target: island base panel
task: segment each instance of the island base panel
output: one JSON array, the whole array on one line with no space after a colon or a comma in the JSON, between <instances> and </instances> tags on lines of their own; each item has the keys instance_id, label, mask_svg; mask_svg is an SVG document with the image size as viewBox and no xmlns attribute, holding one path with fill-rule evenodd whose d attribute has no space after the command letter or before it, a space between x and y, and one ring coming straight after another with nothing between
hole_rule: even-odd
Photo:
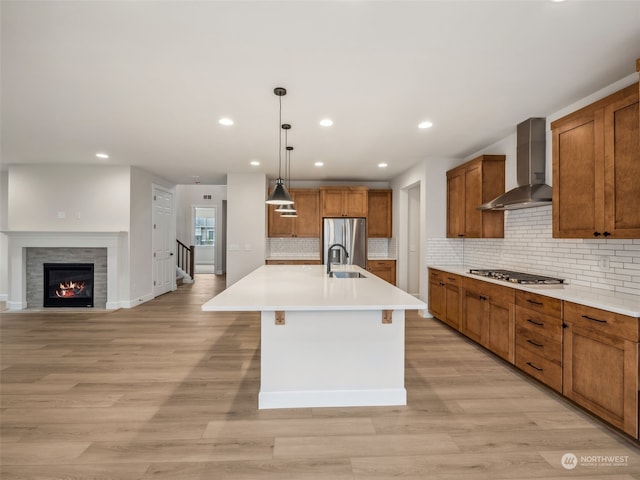
<instances>
[{"instance_id":1,"label":"island base panel","mask_svg":"<svg viewBox=\"0 0 640 480\"><path fill-rule=\"evenodd\" d=\"M393 310L392 323L382 323L382 310L364 311L285 311L285 325L276 325L274 311L262 312L261 327L261 385L259 399L259 409L351 406L406 405L406 391L404 385L404 310Z\"/></svg>"}]
</instances>

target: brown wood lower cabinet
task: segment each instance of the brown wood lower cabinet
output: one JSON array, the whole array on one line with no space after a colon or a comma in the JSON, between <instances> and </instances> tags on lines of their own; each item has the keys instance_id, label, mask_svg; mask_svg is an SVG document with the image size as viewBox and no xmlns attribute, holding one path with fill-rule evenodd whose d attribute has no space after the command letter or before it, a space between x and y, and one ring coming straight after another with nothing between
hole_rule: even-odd
<instances>
[{"instance_id":1,"label":"brown wood lower cabinet","mask_svg":"<svg viewBox=\"0 0 640 480\"><path fill-rule=\"evenodd\" d=\"M520 369L559 392L562 392L562 304L560 300L524 291L516 291L516 328L515 363Z\"/></svg>"},{"instance_id":2,"label":"brown wood lower cabinet","mask_svg":"<svg viewBox=\"0 0 640 480\"><path fill-rule=\"evenodd\" d=\"M429 268L429 310L435 317L511 363L534 378L550 387L636 439L640 437L640 319L542 295Z\"/></svg>"},{"instance_id":3,"label":"brown wood lower cabinet","mask_svg":"<svg viewBox=\"0 0 640 480\"><path fill-rule=\"evenodd\" d=\"M368 260L367 263L367 270L386 281L394 285L396 284L396 260Z\"/></svg>"},{"instance_id":4,"label":"brown wood lower cabinet","mask_svg":"<svg viewBox=\"0 0 640 480\"><path fill-rule=\"evenodd\" d=\"M301 260L303 259L295 260L276 260L270 259L272 260L266 260L266 265L320 265L322 264L321 260Z\"/></svg>"},{"instance_id":5,"label":"brown wood lower cabinet","mask_svg":"<svg viewBox=\"0 0 640 480\"><path fill-rule=\"evenodd\" d=\"M638 319L568 302L564 303L564 320L567 327L564 332L564 363L563 392L566 396L632 436L638 438Z\"/></svg>"},{"instance_id":6,"label":"brown wood lower cabinet","mask_svg":"<svg viewBox=\"0 0 640 480\"><path fill-rule=\"evenodd\" d=\"M461 301L462 280L461 276L433 269L429 269L429 297L428 302L429 310L433 316L443 321L456 330L460 330L460 321L462 308Z\"/></svg>"},{"instance_id":7,"label":"brown wood lower cabinet","mask_svg":"<svg viewBox=\"0 0 640 480\"><path fill-rule=\"evenodd\" d=\"M514 340L515 328L515 296L514 289L464 277L463 281L464 293L462 303L462 313L461 332L511 363L515 362L515 344Z\"/></svg>"}]
</instances>

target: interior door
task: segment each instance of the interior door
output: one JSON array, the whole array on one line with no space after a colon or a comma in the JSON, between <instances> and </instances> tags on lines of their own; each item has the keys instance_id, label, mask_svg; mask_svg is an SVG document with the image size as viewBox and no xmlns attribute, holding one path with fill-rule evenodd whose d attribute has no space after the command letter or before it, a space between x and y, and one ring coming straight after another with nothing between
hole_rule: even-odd
<instances>
[{"instance_id":1,"label":"interior door","mask_svg":"<svg viewBox=\"0 0 640 480\"><path fill-rule=\"evenodd\" d=\"M172 291L175 280L175 259L174 255L175 241L172 234L171 227L171 222L173 214L173 198L170 192L154 187L153 194L153 232L152 236L153 256L153 289L154 297Z\"/></svg>"}]
</instances>

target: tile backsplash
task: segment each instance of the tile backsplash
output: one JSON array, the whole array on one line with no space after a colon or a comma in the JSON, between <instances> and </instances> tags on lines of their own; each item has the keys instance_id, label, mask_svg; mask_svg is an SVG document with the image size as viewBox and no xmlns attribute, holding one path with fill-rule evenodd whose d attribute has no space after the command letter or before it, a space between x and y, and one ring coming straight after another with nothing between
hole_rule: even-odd
<instances>
[{"instance_id":1,"label":"tile backsplash","mask_svg":"<svg viewBox=\"0 0 640 480\"><path fill-rule=\"evenodd\" d=\"M427 264L441 264L466 265L481 268L502 268L560 277L573 284L619 292L640 295L640 239L552 239L552 206L539 207L505 212L505 237L501 239L452 239L432 238L427 241Z\"/></svg>"},{"instance_id":2,"label":"tile backsplash","mask_svg":"<svg viewBox=\"0 0 640 480\"><path fill-rule=\"evenodd\" d=\"M320 239L316 238L267 238L265 258L320 258ZM396 259L396 242L394 238L369 238L367 247L368 258L389 259Z\"/></svg>"}]
</instances>

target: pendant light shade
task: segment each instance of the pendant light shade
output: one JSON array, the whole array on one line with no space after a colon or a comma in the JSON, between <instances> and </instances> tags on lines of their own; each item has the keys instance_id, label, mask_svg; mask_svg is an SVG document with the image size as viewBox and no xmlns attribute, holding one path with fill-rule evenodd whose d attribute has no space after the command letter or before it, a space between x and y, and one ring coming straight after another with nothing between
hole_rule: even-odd
<instances>
[{"instance_id":1,"label":"pendant light shade","mask_svg":"<svg viewBox=\"0 0 640 480\"><path fill-rule=\"evenodd\" d=\"M294 203L289 193L284 185L284 182L282 178L278 178L274 189L267 199L266 203L274 205L289 205Z\"/></svg>"},{"instance_id":2,"label":"pendant light shade","mask_svg":"<svg viewBox=\"0 0 640 480\"><path fill-rule=\"evenodd\" d=\"M282 134L281 130L282 120L282 96L286 95L286 89L280 87L274 88L274 93L279 99L279 121L278 125L279 135L278 148L279 166L278 177L276 180L276 184L274 189L266 201L267 204L278 205L285 205L294 203L292 198L287 190L281 175L282 153Z\"/></svg>"},{"instance_id":3,"label":"pendant light shade","mask_svg":"<svg viewBox=\"0 0 640 480\"><path fill-rule=\"evenodd\" d=\"M283 205L276 209L276 211L281 212L281 217L288 218L297 218L297 210L294 204L290 205ZM286 149L286 162L285 162L287 174L287 178L290 188L291 176L291 151L295 148L292 146L288 146L287 144Z\"/></svg>"}]
</instances>

